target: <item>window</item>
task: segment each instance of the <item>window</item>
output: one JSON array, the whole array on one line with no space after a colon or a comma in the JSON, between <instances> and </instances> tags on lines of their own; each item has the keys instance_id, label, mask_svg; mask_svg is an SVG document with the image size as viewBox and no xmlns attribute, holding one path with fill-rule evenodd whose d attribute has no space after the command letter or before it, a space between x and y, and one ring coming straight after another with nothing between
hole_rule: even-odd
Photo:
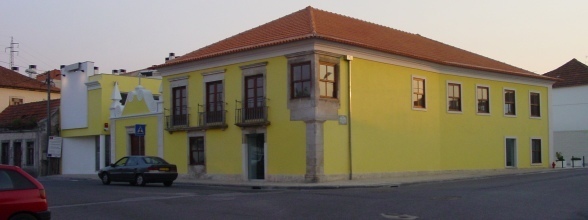
<instances>
[{"instance_id":1,"label":"window","mask_svg":"<svg viewBox=\"0 0 588 220\"><path fill-rule=\"evenodd\" d=\"M479 86L477 86L477 92L476 90L477 96L477 113L490 113L489 102L489 87Z\"/></svg>"},{"instance_id":2,"label":"window","mask_svg":"<svg viewBox=\"0 0 588 220\"><path fill-rule=\"evenodd\" d=\"M531 92L530 95L530 101L531 117L541 117L540 110L540 95L539 93Z\"/></svg>"},{"instance_id":3,"label":"window","mask_svg":"<svg viewBox=\"0 0 588 220\"><path fill-rule=\"evenodd\" d=\"M320 66L319 83L320 97L327 98L337 98L337 81L336 83L337 77L336 68L334 64L321 63Z\"/></svg>"},{"instance_id":4,"label":"window","mask_svg":"<svg viewBox=\"0 0 588 220\"><path fill-rule=\"evenodd\" d=\"M291 64L291 98L301 98L310 97L311 91L311 67L310 62L304 62L306 63Z\"/></svg>"},{"instance_id":5,"label":"window","mask_svg":"<svg viewBox=\"0 0 588 220\"><path fill-rule=\"evenodd\" d=\"M448 83L447 87L448 101L448 110L451 111L460 111L462 110L461 105L461 85L456 83Z\"/></svg>"},{"instance_id":6,"label":"window","mask_svg":"<svg viewBox=\"0 0 588 220\"><path fill-rule=\"evenodd\" d=\"M413 92L412 98L413 104L413 108L417 108L424 109L426 108L426 100L425 79L421 78L413 78L412 86Z\"/></svg>"},{"instance_id":7,"label":"window","mask_svg":"<svg viewBox=\"0 0 588 220\"><path fill-rule=\"evenodd\" d=\"M176 87L172 89L172 109L172 122L174 126L179 125L187 125L187 109L186 90L186 86L179 86L181 87Z\"/></svg>"},{"instance_id":8,"label":"window","mask_svg":"<svg viewBox=\"0 0 588 220\"><path fill-rule=\"evenodd\" d=\"M34 150L34 142L27 142L26 145L26 164L27 166L31 166L34 165L34 155L35 157Z\"/></svg>"},{"instance_id":9,"label":"window","mask_svg":"<svg viewBox=\"0 0 588 220\"><path fill-rule=\"evenodd\" d=\"M190 165L205 165L204 143L204 138L202 137L190 137L189 143L190 145Z\"/></svg>"},{"instance_id":10,"label":"window","mask_svg":"<svg viewBox=\"0 0 588 220\"><path fill-rule=\"evenodd\" d=\"M513 90L504 89L504 114L507 115L516 115L516 104L515 91Z\"/></svg>"},{"instance_id":11,"label":"window","mask_svg":"<svg viewBox=\"0 0 588 220\"><path fill-rule=\"evenodd\" d=\"M532 163L536 164L537 163L542 163L541 156L541 139L531 139L532 149Z\"/></svg>"},{"instance_id":12,"label":"window","mask_svg":"<svg viewBox=\"0 0 588 220\"><path fill-rule=\"evenodd\" d=\"M10 97L9 105L16 105L23 104L24 100L23 98L14 97Z\"/></svg>"},{"instance_id":13,"label":"window","mask_svg":"<svg viewBox=\"0 0 588 220\"><path fill-rule=\"evenodd\" d=\"M244 116L246 120L249 119L257 119L264 118L265 97L264 94L264 81L263 74L256 75L245 77L245 90L246 88L245 95L246 99Z\"/></svg>"},{"instance_id":14,"label":"window","mask_svg":"<svg viewBox=\"0 0 588 220\"><path fill-rule=\"evenodd\" d=\"M206 111L206 122L209 123L219 122L223 122L224 101L223 100L223 84L221 80L215 81L206 83L206 104L207 102Z\"/></svg>"}]
</instances>

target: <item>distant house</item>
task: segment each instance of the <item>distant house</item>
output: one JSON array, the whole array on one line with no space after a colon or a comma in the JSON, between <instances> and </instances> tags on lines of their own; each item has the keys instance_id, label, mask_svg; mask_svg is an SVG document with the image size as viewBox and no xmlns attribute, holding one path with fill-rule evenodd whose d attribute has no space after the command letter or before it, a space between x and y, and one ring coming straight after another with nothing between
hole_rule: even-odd
<instances>
[{"instance_id":1,"label":"distant house","mask_svg":"<svg viewBox=\"0 0 588 220\"><path fill-rule=\"evenodd\" d=\"M0 111L11 105L15 105L46 100L47 100L47 87L45 83L37 80L0 66ZM60 99L60 89L55 87L51 87L51 99Z\"/></svg>"},{"instance_id":2,"label":"distant house","mask_svg":"<svg viewBox=\"0 0 588 220\"><path fill-rule=\"evenodd\" d=\"M572 156L579 157L583 156L588 157L588 66L575 59L573 59L558 68L544 74L546 76L563 79L553 85L551 111L553 116L551 125L554 132L554 150L562 153L568 163Z\"/></svg>"},{"instance_id":3,"label":"distant house","mask_svg":"<svg viewBox=\"0 0 588 220\"><path fill-rule=\"evenodd\" d=\"M9 106L0 113L0 164L7 164L19 166L30 173L37 175L48 175L47 144L47 101L29 103ZM50 101L51 121L51 132L52 136L58 136L59 126L59 113L60 99ZM59 160L52 160L51 174L59 173Z\"/></svg>"},{"instance_id":4,"label":"distant house","mask_svg":"<svg viewBox=\"0 0 588 220\"><path fill-rule=\"evenodd\" d=\"M49 71L49 74L53 83L55 87L60 88L61 88L61 79L62 75L60 70L53 70ZM36 79L41 82L45 82L47 74L48 73L43 73L36 76Z\"/></svg>"},{"instance_id":5,"label":"distant house","mask_svg":"<svg viewBox=\"0 0 588 220\"><path fill-rule=\"evenodd\" d=\"M476 170L549 167L551 155L548 100L551 86L556 80L424 37L338 14L308 7L301 10L219 41L152 68L162 74L162 89L166 131L163 135L163 154L166 160L178 166L178 172L196 177L235 181L319 182L344 179L379 178L406 172L426 172L456 170ZM154 139L144 138L146 155L154 155L159 152ZM117 148L117 157L127 152Z\"/></svg>"}]
</instances>

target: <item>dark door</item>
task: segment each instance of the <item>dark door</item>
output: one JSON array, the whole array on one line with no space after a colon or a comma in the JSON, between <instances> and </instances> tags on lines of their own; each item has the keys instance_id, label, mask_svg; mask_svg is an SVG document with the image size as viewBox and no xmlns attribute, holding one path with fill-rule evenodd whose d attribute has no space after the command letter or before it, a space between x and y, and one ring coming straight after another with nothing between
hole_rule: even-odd
<instances>
[{"instance_id":1,"label":"dark door","mask_svg":"<svg viewBox=\"0 0 588 220\"><path fill-rule=\"evenodd\" d=\"M264 89L263 74L258 75L250 76L245 78L245 83L246 83L245 87L246 89L245 93L246 97L245 106L245 115L244 113L245 120L256 119L264 119L264 107L265 103L264 94Z\"/></svg>"},{"instance_id":2,"label":"dark door","mask_svg":"<svg viewBox=\"0 0 588 220\"><path fill-rule=\"evenodd\" d=\"M131 155L139 155L144 156L145 154L145 145L144 136L136 136L133 134L128 134L130 135L131 145Z\"/></svg>"},{"instance_id":3,"label":"dark door","mask_svg":"<svg viewBox=\"0 0 588 220\"><path fill-rule=\"evenodd\" d=\"M1 152L0 164L9 164L9 143L7 142L3 142L1 145Z\"/></svg>"},{"instance_id":4,"label":"dark door","mask_svg":"<svg viewBox=\"0 0 588 220\"><path fill-rule=\"evenodd\" d=\"M22 153L21 142L14 142L13 145L13 161L14 161L13 165L16 166L22 167Z\"/></svg>"},{"instance_id":5,"label":"dark door","mask_svg":"<svg viewBox=\"0 0 588 220\"><path fill-rule=\"evenodd\" d=\"M507 138L506 141L506 167L516 167L516 139Z\"/></svg>"},{"instance_id":6,"label":"dark door","mask_svg":"<svg viewBox=\"0 0 588 220\"><path fill-rule=\"evenodd\" d=\"M206 95L207 93L206 100L207 103L206 108L206 123L210 123L223 122L224 101L223 100L223 85L222 81L215 81L206 83Z\"/></svg>"},{"instance_id":7,"label":"dark door","mask_svg":"<svg viewBox=\"0 0 588 220\"><path fill-rule=\"evenodd\" d=\"M265 169L264 140L264 134L251 134L247 135L248 157L248 168L249 174L248 172L249 179L264 179Z\"/></svg>"},{"instance_id":8,"label":"dark door","mask_svg":"<svg viewBox=\"0 0 588 220\"><path fill-rule=\"evenodd\" d=\"M172 119L173 126L182 125L187 125L187 107L186 92L186 88L187 87L184 86L180 87L176 87L172 89L173 100Z\"/></svg>"}]
</instances>

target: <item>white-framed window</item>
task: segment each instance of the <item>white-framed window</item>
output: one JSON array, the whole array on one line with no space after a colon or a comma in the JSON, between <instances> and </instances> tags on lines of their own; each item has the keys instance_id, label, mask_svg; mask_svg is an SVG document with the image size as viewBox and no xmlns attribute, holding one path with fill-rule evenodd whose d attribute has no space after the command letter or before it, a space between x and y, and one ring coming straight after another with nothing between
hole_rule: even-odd
<instances>
[{"instance_id":1,"label":"white-framed window","mask_svg":"<svg viewBox=\"0 0 588 220\"><path fill-rule=\"evenodd\" d=\"M447 98L447 111L450 113L461 113L462 111L462 84L458 82L451 81L447 81L446 85L447 91L446 90Z\"/></svg>"},{"instance_id":2,"label":"white-framed window","mask_svg":"<svg viewBox=\"0 0 588 220\"><path fill-rule=\"evenodd\" d=\"M530 139L531 151L531 164L533 165L537 165L542 163L542 139L540 138L532 138Z\"/></svg>"},{"instance_id":3,"label":"white-framed window","mask_svg":"<svg viewBox=\"0 0 588 220\"><path fill-rule=\"evenodd\" d=\"M517 111L516 104L516 90L512 88L503 88L503 103L504 115L508 117L516 117L517 113L515 112Z\"/></svg>"},{"instance_id":4,"label":"white-framed window","mask_svg":"<svg viewBox=\"0 0 588 220\"><path fill-rule=\"evenodd\" d=\"M541 96L540 92L536 91L529 91L529 95L530 117L533 118L541 118Z\"/></svg>"},{"instance_id":5,"label":"white-framed window","mask_svg":"<svg viewBox=\"0 0 588 220\"><path fill-rule=\"evenodd\" d=\"M476 88L476 113L479 115L490 115L490 86L486 85L477 84L475 90Z\"/></svg>"},{"instance_id":6,"label":"white-framed window","mask_svg":"<svg viewBox=\"0 0 588 220\"><path fill-rule=\"evenodd\" d=\"M417 76L413 75L411 78L411 85L412 107L413 110L426 110L427 106L427 102L426 95L427 89L426 78L421 76Z\"/></svg>"}]
</instances>

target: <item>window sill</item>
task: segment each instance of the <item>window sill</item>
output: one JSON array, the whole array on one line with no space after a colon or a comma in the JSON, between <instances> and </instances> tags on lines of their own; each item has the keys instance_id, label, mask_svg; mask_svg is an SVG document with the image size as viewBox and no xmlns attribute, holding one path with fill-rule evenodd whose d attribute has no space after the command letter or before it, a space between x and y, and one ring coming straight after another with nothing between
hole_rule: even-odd
<instances>
[{"instance_id":1,"label":"window sill","mask_svg":"<svg viewBox=\"0 0 588 220\"><path fill-rule=\"evenodd\" d=\"M419 111L425 111L426 113L427 109L425 108L412 107L412 110Z\"/></svg>"},{"instance_id":2,"label":"window sill","mask_svg":"<svg viewBox=\"0 0 588 220\"><path fill-rule=\"evenodd\" d=\"M480 116L491 116L491 114L489 113L481 113L477 112L476 114Z\"/></svg>"},{"instance_id":3,"label":"window sill","mask_svg":"<svg viewBox=\"0 0 588 220\"><path fill-rule=\"evenodd\" d=\"M541 116L537 117L536 116L532 116L528 118L533 119L542 119L542 117Z\"/></svg>"},{"instance_id":4,"label":"window sill","mask_svg":"<svg viewBox=\"0 0 588 220\"><path fill-rule=\"evenodd\" d=\"M516 115L506 115L505 113L504 117L515 118L518 116Z\"/></svg>"},{"instance_id":5,"label":"window sill","mask_svg":"<svg viewBox=\"0 0 588 220\"><path fill-rule=\"evenodd\" d=\"M463 111L458 111L448 110L447 113L452 114L463 114Z\"/></svg>"},{"instance_id":6,"label":"window sill","mask_svg":"<svg viewBox=\"0 0 588 220\"><path fill-rule=\"evenodd\" d=\"M541 163L534 163L530 164L530 166L542 166L545 164Z\"/></svg>"}]
</instances>

